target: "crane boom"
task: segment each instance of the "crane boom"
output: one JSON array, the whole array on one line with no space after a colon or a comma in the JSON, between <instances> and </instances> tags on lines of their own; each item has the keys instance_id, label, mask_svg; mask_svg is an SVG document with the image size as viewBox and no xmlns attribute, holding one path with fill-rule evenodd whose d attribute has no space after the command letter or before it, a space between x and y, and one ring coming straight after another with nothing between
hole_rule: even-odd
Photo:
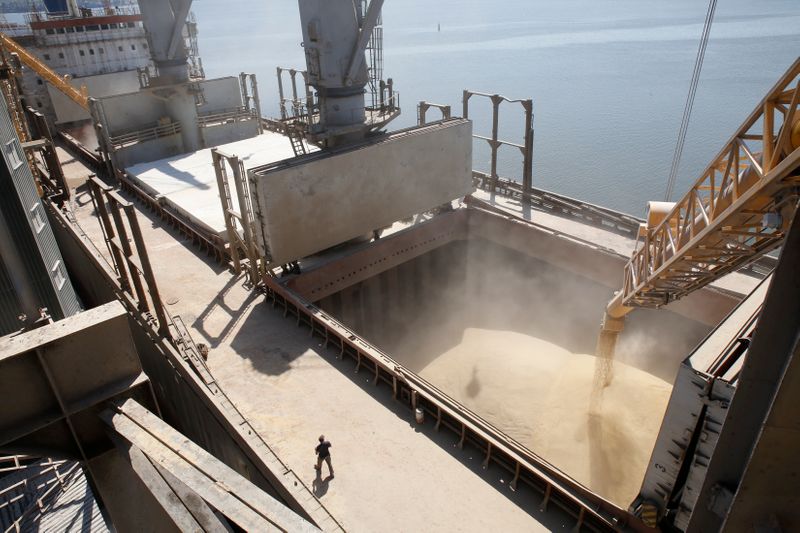
<instances>
[{"instance_id":1,"label":"crane boom","mask_svg":"<svg viewBox=\"0 0 800 533\"><path fill-rule=\"evenodd\" d=\"M0 33L0 46L9 52L16 53L22 63L36 72L39 76L79 105L84 109L89 111L88 92L84 85L78 90L69 83L69 78L62 76L55 72L39 59L17 43L10 37L4 33Z\"/></svg>"},{"instance_id":2,"label":"crane boom","mask_svg":"<svg viewBox=\"0 0 800 533\"><path fill-rule=\"evenodd\" d=\"M640 233L640 242L625 268L622 288L608 304L596 353L604 359L612 357L617 337L624 324L624 317L636 307L656 308L678 299L757 259L780 245L796 211L800 186L800 58L798 58L746 120L683 198L672 206L660 220L652 221Z\"/></svg>"}]
</instances>

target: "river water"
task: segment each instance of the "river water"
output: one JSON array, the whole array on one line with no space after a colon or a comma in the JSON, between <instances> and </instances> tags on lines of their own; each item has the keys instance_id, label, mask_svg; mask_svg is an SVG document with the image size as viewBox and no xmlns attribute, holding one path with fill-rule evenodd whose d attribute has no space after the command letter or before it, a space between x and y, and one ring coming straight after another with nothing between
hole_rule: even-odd
<instances>
[{"instance_id":1,"label":"river water","mask_svg":"<svg viewBox=\"0 0 800 533\"><path fill-rule=\"evenodd\" d=\"M415 122L415 108L420 99L452 105L460 115L462 89L499 93L512 98L533 98L535 114L534 182L537 186L638 215L642 214L646 200L662 200L707 6L701 0L561 0L557 2L538 0L473 1L387 0L383 9L385 70L400 91L403 114L391 127L409 126ZM676 189L682 192L694 180L800 52L800 3L795 0L721 0L718 4ZM258 75L263 112L274 117L278 112L275 66L304 67L297 3L292 0L200 0L192 7L199 21L201 54L209 78L249 71ZM519 108L503 108L501 134L508 140L520 140L523 125ZM502 152L501 175L521 177L521 158L517 150ZM477 133L490 133L488 101L470 109ZM486 168L489 153L480 146L475 153L475 168Z\"/></svg>"}]
</instances>

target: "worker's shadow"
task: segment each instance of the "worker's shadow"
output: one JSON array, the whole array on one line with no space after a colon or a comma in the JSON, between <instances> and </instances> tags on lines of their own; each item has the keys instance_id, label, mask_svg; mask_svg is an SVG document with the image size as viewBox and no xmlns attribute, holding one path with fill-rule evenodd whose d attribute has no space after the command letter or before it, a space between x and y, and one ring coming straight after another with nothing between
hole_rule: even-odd
<instances>
[{"instance_id":1,"label":"worker's shadow","mask_svg":"<svg viewBox=\"0 0 800 533\"><path fill-rule=\"evenodd\" d=\"M321 471L317 471L316 476L312 484L312 489L314 494L317 498L321 498L328 492L329 484L333 476L329 475L323 479L321 476Z\"/></svg>"}]
</instances>

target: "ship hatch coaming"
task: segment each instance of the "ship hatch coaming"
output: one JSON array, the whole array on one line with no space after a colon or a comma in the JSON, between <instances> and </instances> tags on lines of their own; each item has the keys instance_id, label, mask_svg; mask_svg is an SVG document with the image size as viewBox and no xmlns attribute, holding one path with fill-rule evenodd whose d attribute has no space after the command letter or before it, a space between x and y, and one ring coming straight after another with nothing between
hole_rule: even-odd
<instances>
[{"instance_id":1,"label":"ship hatch coaming","mask_svg":"<svg viewBox=\"0 0 800 533\"><path fill-rule=\"evenodd\" d=\"M296 290L309 293L345 278L355 281L316 300L316 305L403 366L403 372L414 372L570 476L624 509L637 493L680 360L711 329L708 324L668 311L641 313L621 344L618 387L607 394L607 410L603 428L586 418L594 364L592 357L579 355L592 352L597 326L593 310L612 294L615 279L607 274L621 258L545 232L530 229L528 237L550 251L539 255L506 246L503 235L467 230L475 225L500 218L467 208L415 227L358 252L362 266L345 257L286 282ZM410 254L414 233L418 233L418 243L437 242L426 253ZM561 261L571 256L584 262L581 274L562 267ZM381 260L408 253L406 261L380 271ZM349 273L362 272L371 264L374 271L369 277L349 278ZM626 398L636 399L636 410L625 409ZM610 481L611 468L619 473L620 482ZM398 239L398 249L392 250L391 239ZM325 282L325 272L336 277ZM623 461L613 459L617 449ZM434 226L446 226L439 233Z\"/></svg>"}]
</instances>

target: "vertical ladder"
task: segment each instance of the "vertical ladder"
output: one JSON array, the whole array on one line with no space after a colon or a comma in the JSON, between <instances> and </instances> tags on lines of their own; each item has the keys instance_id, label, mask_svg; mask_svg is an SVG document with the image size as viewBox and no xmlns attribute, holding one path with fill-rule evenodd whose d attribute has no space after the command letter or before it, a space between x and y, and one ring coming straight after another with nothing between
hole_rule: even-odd
<instances>
[{"instance_id":1,"label":"vertical ladder","mask_svg":"<svg viewBox=\"0 0 800 533\"><path fill-rule=\"evenodd\" d=\"M304 141L302 131L298 126L297 122L293 121L287 125L286 133L290 140L295 157L308 153Z\"/></svg>"},{"instance_id":2,"label":"vertical ladder","mask_svg":"<svg viewBox=\"0 0 800 533\"><path fill-rule=\"evenodd\" d=\"M236 230L230 214L233 210L232 199L228 182L228 177L223 157L215 151L212 151L212 155L218 183L224 218L229 239L229 249L234 268L237 273L241 272L241 267L238 249L234 236Z\"/></svg>"},{"instance_id":3,"label":"vertical ladder","mask_svg":"<svg viewBox=\"0 0 800 533\"><path fill-rule=\"evenodd\" d=\"M238 172L235 172L235 183L239 200L241 215L240 219L245 239L244 243L249 263L249 268L251 277L251 281L254 285L258 283L260 275L259 268L259 257L258 248L256 244L256 226L254 212L252 206L252 202L247 181L247 172L242 161L237 159L238 165Z\"/></svg>"}]
</instances>

